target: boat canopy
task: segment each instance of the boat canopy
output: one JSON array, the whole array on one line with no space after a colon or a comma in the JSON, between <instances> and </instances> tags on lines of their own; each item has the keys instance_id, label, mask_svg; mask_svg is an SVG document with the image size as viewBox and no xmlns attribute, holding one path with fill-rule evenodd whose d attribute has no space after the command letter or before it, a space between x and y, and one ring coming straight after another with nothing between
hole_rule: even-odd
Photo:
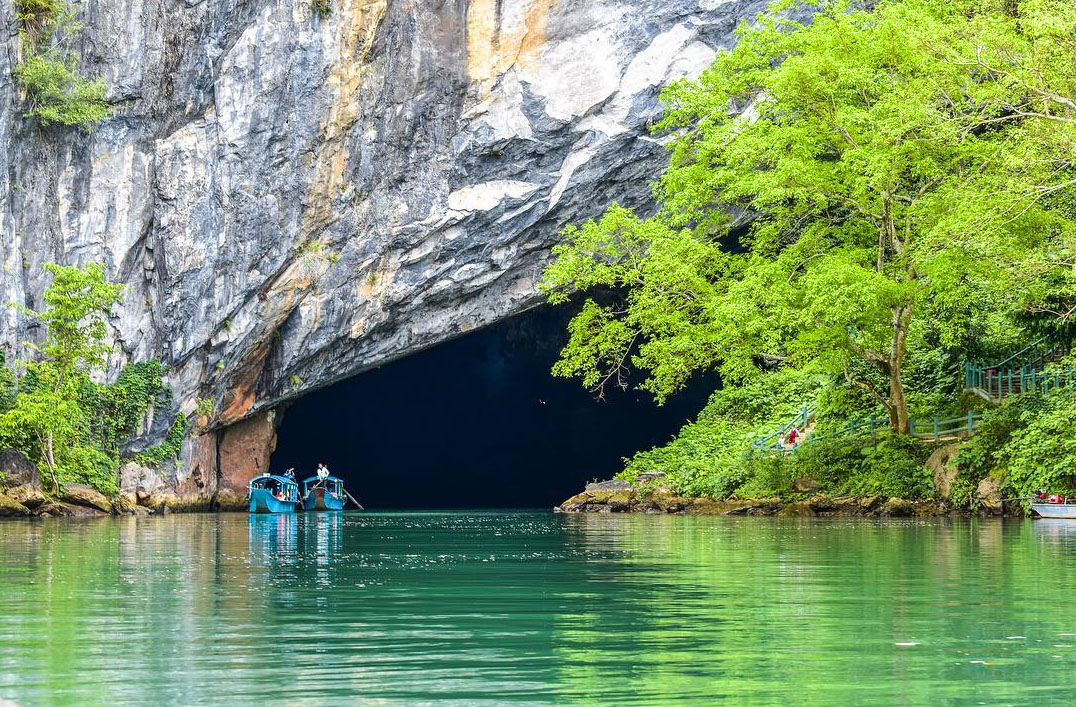
<instances>
[{"instance_id":1,"label":"boat canopy","mask_svg":"<svg viewBox=\"0 0 1076 707\"><path fill-rule=\"evenodd\" d=\"M261 488L267 488L274 483L279 484L285 487L291 486L297 488L298 486L294 480L286 477L268 474L264 474L251 480L248 485L250 489Z\"/></svg>"},{"instance_id":2,"label":"boat canopy","mask_svg":"<svg viewBox=\"0 0 1076 707\"><path fill-rule=\"evenodd\" d=\"M331 475L322 479L316 476L312 476L302 480L302 484L309 484L324 480L325 481L335 483L343 483L343 479Z\"/></svg>"}]
</instances>

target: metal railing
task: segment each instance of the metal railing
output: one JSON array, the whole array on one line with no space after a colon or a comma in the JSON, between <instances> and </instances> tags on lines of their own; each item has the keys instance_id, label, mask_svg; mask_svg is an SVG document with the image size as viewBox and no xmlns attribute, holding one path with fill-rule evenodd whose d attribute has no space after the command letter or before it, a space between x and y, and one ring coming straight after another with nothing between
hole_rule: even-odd
<instances>
[{"instance_id":1,"label":"metal railing","mask_svg":"<svg viewBox=\"0 0 1076 707\"><path fill-rule=\"evenodd\" d=\"M776 451L787 449L785 441L790 430L795 427L801 432L806 428L809 421L814 414L814 406L804 406L798 414L789 422L783 426L776 432L765 437L756 439L752 444L752 449L763 451L771 450Z\"/></svg>"},{"instance_id":2,"label":"metal railing","mask_svg":"<svg viewBox=\"0 0 1076 707\"><path fill-rule=\"evenodd\" d=\"M965 364L965 389L975 392L992 401L999 402L1006 397L1027 392L1043 393L1072 383L1073 371L1070 367L1048 368L1048 364L1067 354L1067 347L1048 343L1041 339L996 364L985 365Z\"/></svg>"},{"instance_id":3,"label":"metal railing","mask_svg":"<svg viewBox=\"0 0 1076 707\"><path fill-rule=\"evenodd\" d=\"M788 431L800 419L807 420L802 412L794 421L782 427L782 431L757 440L752 445L753 449L760 451L790 451L803 445L822 440L858 434L864 436L873 436L891 429L887 418L871 417L825 434L806 433L793 444L785 443ZM982 414L972 411L963 416L947 419L936 418L928 421L909 420L909 433L914 436L937 441L973 435L983 419ZM809 408L804 408L805 413Z\"/></svg>"},{"instance_id":4,"label":"metal railing","mask_svg":"<svg viewBox=\"0 0 1076 707\"><path fill-rule=\"evenodd\" d=\"M965 371L965 388L980 391L990 398L999 401L1007 396L1029 392L1045 393L1060 387L1071 385L1075 372L1071 366L1059 367L1040 370L1030 367L996 369L968 364Z\"/></svg>"}]
</instances>

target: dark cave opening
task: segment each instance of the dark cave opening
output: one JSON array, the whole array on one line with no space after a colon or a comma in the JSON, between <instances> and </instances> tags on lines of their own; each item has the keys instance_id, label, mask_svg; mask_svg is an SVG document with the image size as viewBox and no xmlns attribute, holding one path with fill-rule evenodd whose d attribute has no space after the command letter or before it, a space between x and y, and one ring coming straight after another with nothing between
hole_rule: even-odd
<instances>
[{"instance_id":1,"label":"dark cave opening","mask_svg":"<svg viewBox=\"0 0 1076 707\"><path fill-rule=\"evenodd\" d=\"M311 393L293 404L284 414L272 463L274 473L293 466L301 479L322 462L347 482L349 490L369 509L548 508L576 493L590 480L610 478L622 468L622 458L670 439L683 424L697 415L716 385L716 378L703 379L659 408L645 391L610 389L601 402L574 380L555 379L549 371L567 337L566 326L573 308L539 308Z\"/></svg>"}]
</instances>

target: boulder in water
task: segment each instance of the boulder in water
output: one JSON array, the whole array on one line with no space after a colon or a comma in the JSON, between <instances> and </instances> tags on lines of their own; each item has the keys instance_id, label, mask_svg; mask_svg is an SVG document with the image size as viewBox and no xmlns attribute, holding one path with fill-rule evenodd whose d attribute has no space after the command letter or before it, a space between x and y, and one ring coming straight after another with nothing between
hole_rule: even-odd
<instances>
[{"instance_id":1,"label":"boulder in water","mask_svg":"<svg viewBox=\"0 0 1076 707\"><path fill-rule=\"evenodd\" d=\"M6 495L0 494L0 517L13 517L26 516L30 515L30 511L26 506L14 499Z\"/></svg>"},{"instance_id":2,"label":"boulder in water","mask_svg":"<svg viewBox=\"0 0 1076 707\"><path fill-rule=\"evenodd\" d=\"M7 490L6 495L10 498L18 502L31 509L37 508L43 505L49 501L42 489L28 485L21 485Z\"/></svg>"},{"instance_id":3,"label":"boulder in water","mask_svg":"<svg viewBox=\"0 0 1076 707\"><path fill-rule=\"evenodd\" d=\"M66 484L63 491L62 500L69 504L95 509L107 513L111 513L113 509L112 504L106 496L86 484Z\"/></svg>"},{"instance_id":4,"label":"boulder in water","mask_svg":"<svg viewBox=\"0 0 1076 707\"><path fill-rule=\"evenodd\" d=\"M882 507L881 511L883 515L899 517L904 517L913 515L915 509L912 503L904 499L895 497L887 500Z\"/></svg>"}]
</instances>

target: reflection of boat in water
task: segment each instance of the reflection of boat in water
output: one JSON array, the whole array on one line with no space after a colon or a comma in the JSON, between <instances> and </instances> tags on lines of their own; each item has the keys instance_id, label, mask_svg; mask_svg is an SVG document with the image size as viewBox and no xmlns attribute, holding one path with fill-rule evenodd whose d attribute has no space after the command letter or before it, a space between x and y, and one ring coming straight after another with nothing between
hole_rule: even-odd
<instances>
[{"instance_id":1,"label":"reflection of boat in water","mask_svg":"<svg viewBox=\"0 0 1076 707\"><path fill-rule=\"evenodd\" d=\"M342 510L346 502L345 491L342 478L331 476L312 476L303 480L303 500L304 510Z\"/></svg>"},{"instance_id":2,"label":"reflection of boat in water","mask_svg":"<svg viewBox=\"0 0 1076 707\"><path fill-rule=\"evenodd\" d=\"M293 564L296 560L300 526L302 518L298 513L249 514L248 519L248 542L250 563L257 565L277 566Z\"/></svg>"},{"instance_id":3,"label":"reflection of boat in water","mask_svg":"<svg viewBox=\"0 0 1076 707\"><path fill-rule=\"evenodd\" d=\"M290 478L264 473L250 481L248 487L249 509L250 513L293 513L299 499L297 482Z\"/></svg>"}]
</instances>

